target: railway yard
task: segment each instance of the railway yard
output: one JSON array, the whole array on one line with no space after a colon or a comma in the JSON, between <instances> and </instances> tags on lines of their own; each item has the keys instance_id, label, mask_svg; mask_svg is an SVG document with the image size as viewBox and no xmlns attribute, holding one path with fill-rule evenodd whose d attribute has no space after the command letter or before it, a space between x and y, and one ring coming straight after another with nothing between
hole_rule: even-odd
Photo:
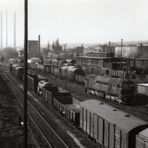
<instances>
[{"instance_id":1,"label":"railway yard","mask_svg":"<svg viewBox=\"0 0 148 148\"><path fill-rule=\"evenodd\" d=\"M86 93L84 85L71 81L67 79L59 78L57 76L47 73L44 71L29 70L28 81L28 122L29 128L33 133L35 141L38 143L36 146L41 147L48 147L67 148L84 147L93 148L97 147L100 148L104 147L113 148L119 147L120 148L146 148L147 144L148 110L148 102L142 96L140 102L139 99L141 97L137 97L134 104L130 105L124 104L107 99L104 99L100 97ZM18 107L21 114L23 110L23 90L22 75L20 75L20 71L18 72L19 67L13 67L10 69L6 66L1 66L1 74L3 78L7 83L15 96L18 103ZM44 81L49 82L43 87L38 87L44 82ZM36 84L36 81L41 82ZM124 135L125 139L121 136ZM144 139L140 137L145 137ZM143 145L143 147L139 146Z\"/></svg>"},{"instance_id":2,"label":"railway yard","mask_svg":"<svg viewBox=\"0 0 148 148\"><path fill-rule=\"evenodd\" d=\"M148 9L146 0L127 1L118 1L114 0L108 1L94 1L86 0L74 1L62 0L32 1L24 0L23 4L17 0L13 2L6 0L1 2L0 22L0 108L0 148L148 148L148 47L147 32L148 21L146 16Z\"/></svg>"},{"instance_id":3,"label":"railway yard","mask_svg":"<svg viewBox=\"0 0 148 148\"><path fill-rule=\"evenodd\" d=\"M18 148L23 147L23 129L21 123L20 116L21 118L21 112L19 108L19 105L14 95L11 91L9 87L9 83L10 84L8 80L4 79L3 75L1 73L0 78L0 133L1 131L0 138L0 147L3 148L14 147ZM28 142L28 146L38 148L38 145L34 137L32 132L28 126L28 135L29 139Z\"/></svg>"},{"instance_id":4,"label":"railway yard","mask_svg":"<svg viewBox=\"0 0 148 148\"><path fill-rule=\"evenodd\" d=\"M99 146L95 144L90 141L85 134L83 134L71 124L56 112L55 111L50 105L41 100L41 98L34 93L30 92L29 91L28 106L28 115L29 125L33 131L33 134L35 131L35 137L39 143L40 147L67 147L97 147ZM19 80L15 80L15 78L11 76L9 72L4 70L2 74L5 79L5 81L8 81L11 89L13 93L17 96L17 100L19 103L19 107L22 111L23 99L22 101L23 96L22 91L22 85Z\"/></svg>"}]
</instances>

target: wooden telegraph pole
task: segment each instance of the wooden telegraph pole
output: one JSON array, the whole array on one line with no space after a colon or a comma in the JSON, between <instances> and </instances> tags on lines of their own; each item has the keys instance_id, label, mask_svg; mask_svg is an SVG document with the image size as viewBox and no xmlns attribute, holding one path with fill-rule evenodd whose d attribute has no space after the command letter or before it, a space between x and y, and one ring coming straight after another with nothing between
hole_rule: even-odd
<instances>
[{"instance_id":1,"label":"wooden telegraph pole","mask_svg":"<svg viewBox=\"0 0 148 148\"><path fill-rule=\"evenodd\" d=\"M27 131L27 68L28 70L27 66L27 62L28 56L27 50L28 34L28 0L24 0L24 148L27 148L27 136L28 138Z\"/></svg>"}]
</instances>

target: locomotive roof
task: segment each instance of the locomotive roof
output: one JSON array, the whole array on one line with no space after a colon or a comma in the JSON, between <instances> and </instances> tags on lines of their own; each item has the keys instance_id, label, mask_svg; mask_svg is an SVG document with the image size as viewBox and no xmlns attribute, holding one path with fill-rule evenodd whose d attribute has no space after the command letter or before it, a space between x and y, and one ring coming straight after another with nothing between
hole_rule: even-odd
<instances>
[{"instance_id":1,"label":"locomotive roof","mask_svg":"<svg viewBox=\"0 0 148 148\"><path fill-rule=\"evenodd\" d=\"M116 124L116 125L124 130L129 131L137 127L142 125L146 125L146 122L131 115L129 115L126 113L110 106L105 104L102 104L100 101L96 100L89 100L85 101L81 103L80 102L80 106L85 108L99 116L104 119L108 121L109 123Z\"/></svg>"},{"instance_id":2,"label":"locomotive roof","mask_svg":"<svg viewBox=\"0 0 148 148\"><path fill-rule=\"evenodd\" d=\"M98 75L94 76L95 78L95 80L106 82L109 82L113 84L117 84L121 82L133 82L131 80L122 78L114 78L109 76L105 76Z\"/></svg>"},{"instance_id":3,"label":"locomotive roof","mask_svg":"<svg viewBox=\"0 0 148 148\"><path fill-rule=\"evenodd\" d=\"M146 130L141 131L138 135L144 140L148 142L148 128L144 129Z\"/></svg>"}]
</instances>

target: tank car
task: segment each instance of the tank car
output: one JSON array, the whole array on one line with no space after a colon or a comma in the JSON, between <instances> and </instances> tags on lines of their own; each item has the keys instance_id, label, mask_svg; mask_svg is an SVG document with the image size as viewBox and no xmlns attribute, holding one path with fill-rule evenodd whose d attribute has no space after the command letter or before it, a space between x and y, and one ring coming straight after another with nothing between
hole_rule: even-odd
<instances>
[{"instance_id":1,"label":"tank car","mask_svg":"<svg viewBox=\"0 0 148 148\"><path fill-rule=\"evenodd\" d=\"M86 77L85 84L85 89L87 93L93 94L101 97L104 98L119 102L120 103L130 104L134 102L135 90L135 82L131 80L127 79L117 78L108 77L106 76L102 76L98 75L98 76L93 75L89 75Z\"/></svg>"}]
</instances>

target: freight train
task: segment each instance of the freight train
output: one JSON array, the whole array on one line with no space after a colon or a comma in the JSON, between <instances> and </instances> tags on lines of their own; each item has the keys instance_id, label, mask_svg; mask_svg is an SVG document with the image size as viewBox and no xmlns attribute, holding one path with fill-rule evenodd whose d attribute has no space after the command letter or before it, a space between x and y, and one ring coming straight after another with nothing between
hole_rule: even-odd
<instances>
[{"instance_id":1,"label":"freight train","mask_svg":"<svg viewBox=\"0 0 148 148\"><path fill-rule=\"evenodd\" d=\"M107 75L108 71L108 69L104 69L101 71L101 75L88 74L87 76L84 70L79 67L73 66L63 66L61 67L52 67L51 73L55 75L60 78L65 78L68 80L77 82L83 84L85 88L86 93L90 93L90 94L98 96L103 98L108 99L121 103L127 104L131 104L133 103L135 98L134 96L136 92L135 82L130 79L128 79L117 77L117 76L116 72L114 77L112 76ZM44 70L43 66L42 69L42 70ZM40 69L41 71L41 68L39 68Z\"/></svg>"},{"instance_id":2,"label":"freight train","mask_svg":"<svg viewBox=\"0 0 148 148\"><path fill-rule=\"evenodd\" d=\"M135 82L131 80L133 79L128 79L126 78L127 74L126 72L116 71L105 69L100 70L100 75L94 75L94 77L92 77L92 74L86 74L84 70L79 67L73 66L68 66L54 67L52 64L51 68L52 67L51 73L60 78L65 78L71 81L74 81L83 84L87 93L94 94L101 97L116 101L117 102L127 104L131 104L133 103L135 98L134 95L136 93Z\"/></svg>"},{"instance_id":3,"label":"freight train","mask_svg":"<svg viewBox=\"0 0 148 148\"><path fill-rule=\"evenodd\" d=\"M44 86L42 90L42 99L48 103L66 118L75 124L78 128L82 130L92 139L105 148L147 148L148 146L148 123L144 121L117 109L103 103L97 100L89 99L91 100L84 101L79 104L73 104L73 96L71 96L71 93L58 87L50 85L49 83L45 85ZM32 89L36 89L37 87L35 81L37 81L37 79L29 79L28 84ZM12 73L13 73L17 76L19 76L16 68L16 71L12 69Z\"/></svg>"}]
</instances>

